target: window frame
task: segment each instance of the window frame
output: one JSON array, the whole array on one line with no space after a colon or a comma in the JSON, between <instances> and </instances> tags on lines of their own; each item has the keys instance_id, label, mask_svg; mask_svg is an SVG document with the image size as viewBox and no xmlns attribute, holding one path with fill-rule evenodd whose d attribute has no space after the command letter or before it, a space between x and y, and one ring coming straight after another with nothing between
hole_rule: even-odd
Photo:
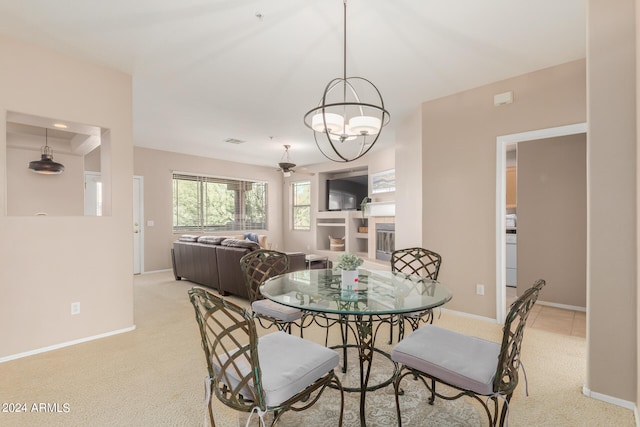
<instances>
[{"instance_id":1,"label":"window frame","mask_svg":"<svg viewBox=\"0 0 640 427\"><path fill-rule=\"evenodd\" d=\"M175 235L187 232L198 232L202 233L255 230L268 230L268 183L265 181L245 179L173 171L171 176L172 190L172 230ZM220 224L207 224L206 201L206 184L219 184L232 185L236 187L235 194L232 200L234 208L231 220L224 225ZM180 181L192 182L196 183L197 224L183 225L177 225L177 217L180 202L176 200L176 187ZM252 190L255 184L263 186L263 204L262 208L264 215L260 222L248 223L246 195Z\"/></svg>"},{"instance_id":2,"label":"window frame","mask_svg":"<svg viewBox=\"0 0 640 427\"><path fill-rule=\"evenodd\" d=\"M311 231L311 180L306 180L304 181L295 181L291 183L291 190L290 194L291 200L291 231ZM297 187L303 185L308 186L308 191L309 199L308 204L299 204L296 195L296 191ZM306 228L302 228L297 225L296 219L297 215L296 214L298 209L304 209L306 208L308 212L308 225Z\"/></svg>"}]
</instances>

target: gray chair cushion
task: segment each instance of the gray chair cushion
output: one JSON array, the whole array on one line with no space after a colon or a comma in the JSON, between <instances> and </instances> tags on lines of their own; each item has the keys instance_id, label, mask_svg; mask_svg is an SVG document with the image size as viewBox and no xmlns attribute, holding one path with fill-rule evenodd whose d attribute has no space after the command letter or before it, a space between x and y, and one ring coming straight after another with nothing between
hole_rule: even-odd
<instances>
[{"instance_id":1,"label":"gray chair cushion","mask_svg":"<svg viewBox=\"0 0 640 427\"><path fill-rule=\"evenodd\" d=\"M315 343L283 332L279 331L260 338L258 342L259 361L262 375L262 382L265 398L265 403L269 406L277 406L303 390L339 365L339 357L337 352ZM238 385L241 379L233 369L229 369L226 374L234 384L232 386ZM242 376L249 374L251 370L250 363L243 363L242 370ZM255 392L253 382L245 392L245 396L255 396ZM220 368L216 366L217 374Z\"/></svg>"},{"instance_id":2,"label":"gray chair cushion","mask_svg":"<svg viewBox=\"0 0 640 427\"><path fill-rule=\"evenodd\" d=\"M267 299L263 299L254 301L251 306L253 312L259 315L265 316L277 319L284 322L292 322L301 318L302 314L301 310L280 304Z\"/></svg>"},{"instance_id":3,"label":"gray chair cushion","mask_svg":"<svg viewBox=\"0 0 640 427\"><path fill-rule=\"evenodd\" d=\"M500 344L475 337L462 334L433 325L427 325L418 329L406 337L393 348L391 355L392 360L425 373L457 387L470 390L482 395L489 395L493 393L493 381L497 368Z\"/></svg>"}]
</instances>

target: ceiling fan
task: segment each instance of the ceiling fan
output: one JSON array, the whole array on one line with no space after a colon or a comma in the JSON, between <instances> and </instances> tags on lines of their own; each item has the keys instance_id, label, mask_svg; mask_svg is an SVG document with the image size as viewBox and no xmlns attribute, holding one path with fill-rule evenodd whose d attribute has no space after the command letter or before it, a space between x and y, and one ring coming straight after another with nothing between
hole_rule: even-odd
<instances>
[{"instance_id":1,"label":"ceiling fan","mask_svg":"<svg viewBox=\"0 0 640 427\"><path fill-rule=\"evenodd\" d=\"M296 168L296 164L292 163L290 159L289 148L290 150L290 145L284 145L285 151L282 158L280 163L278 163L279 168L278 170L282 172L285 177L289 177L296 171L292 168Z\"/></svg>"}]
</instances>

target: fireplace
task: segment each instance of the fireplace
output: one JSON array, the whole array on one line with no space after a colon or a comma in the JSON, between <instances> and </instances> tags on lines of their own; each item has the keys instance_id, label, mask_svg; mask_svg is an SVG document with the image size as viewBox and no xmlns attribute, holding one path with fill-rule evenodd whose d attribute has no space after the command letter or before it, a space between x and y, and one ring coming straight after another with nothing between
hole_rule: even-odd
<instances>
[{"instance_id":1,"label":"fireplace","mask_svg":"<svg viewBox=\"0 0 640 427\"><path fill-rule=\"evenodd\" d=\"M391 257L391 253L395 250L395 223L376 223L376 260L390 261Z\"/></svg>"}]
</instances>

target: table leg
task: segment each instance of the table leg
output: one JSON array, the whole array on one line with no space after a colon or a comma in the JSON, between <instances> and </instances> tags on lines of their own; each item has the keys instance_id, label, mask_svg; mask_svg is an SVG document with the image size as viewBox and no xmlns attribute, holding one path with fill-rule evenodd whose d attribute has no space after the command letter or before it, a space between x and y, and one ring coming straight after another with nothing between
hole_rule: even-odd
<instances>
[{"instance_id":1,"label":"table leg","mask_svg":"<svg viewBox=\"0 0 640 427\"><path fill-rule=\"evenodd\" d=\"M349 329L348 324L348 317L341 315L340 318L340 325L342 342L343 354L343 363L342 372L345 373L347 372L348 361L347 357L348 339L348 333Z\"/></svg>"},{"instance_id":2,"label":"table leg","mask_svg":"<svg viewBox=\"0 0 640 427\"><path fill-rule=\"evenodd\" d=\"M371 316L356 315L355 318L357 332L356 337L359 356L360 378L360 387L361 391L360 398L360 414L361 426L366 426L365 411L366 394L367 390L373 356L374 342L373 323Z\"/></svg>"}]
</instances>

